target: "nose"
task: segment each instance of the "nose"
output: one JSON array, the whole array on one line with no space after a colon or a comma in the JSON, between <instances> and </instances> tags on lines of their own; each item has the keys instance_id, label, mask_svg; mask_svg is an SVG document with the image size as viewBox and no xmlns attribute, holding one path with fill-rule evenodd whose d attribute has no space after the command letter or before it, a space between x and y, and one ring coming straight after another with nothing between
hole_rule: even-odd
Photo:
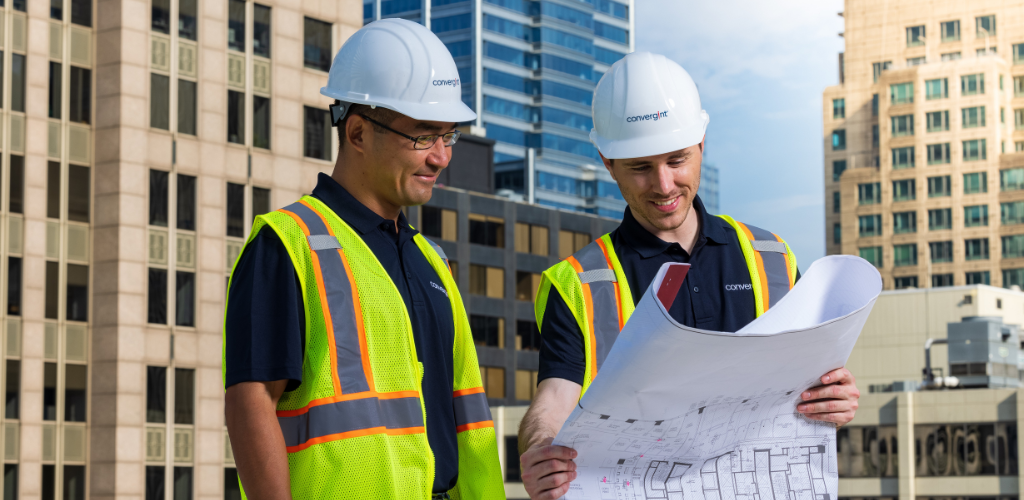
<instances>
[{"instance_id":1,"label":"nose","mask_svg":"<svg viewBox=\"0 0 1024 500\"><path fill-rule=\"evenodd\" d=\"M444 146L443 139L442 137L438 137L434 144L427 150L428 152L426 162L431 165L441 168L441 169L446 168L450 160L450 152L449 148Z\"/></svg>"},{"instance_id":2,"label":"nose","mask_svg":"<svg viewBox=\"0 0 1024 500\"><path fill-rule=\"evenodd\" d=\"M675 189L674 171L666 165L660 165L652 171L656 177L655 180L655 189L657 193L667 195L673 193Z\"/></svg>"}]
</instances>

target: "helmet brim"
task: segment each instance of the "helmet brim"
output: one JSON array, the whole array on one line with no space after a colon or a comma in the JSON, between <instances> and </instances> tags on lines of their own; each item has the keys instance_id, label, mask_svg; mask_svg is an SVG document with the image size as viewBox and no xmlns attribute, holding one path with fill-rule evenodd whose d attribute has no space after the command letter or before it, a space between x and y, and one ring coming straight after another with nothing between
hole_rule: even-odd
<instances>
[{"instance_id":1,"label":"helmet brim","mask_svg":"<svg viewBox=\"0 0 1024 500\"><path fill-rule=\"evenodd\" d=\"M476 120L477 114L462 101L451 103L414 103L385 98L379 98L369 95L364 98L354 98L350 95L340 96L326 87L321 87L321 94L344 102L374 106L380 106L397 112L417 120L461 123Z\"/></svg>"},{"instance_id":2,"label":"helmet brim","mask_svg":"<svg viewBox=\"0 0 1024 500\"><path fill-rule=\"evenodd\" d=\"M702 121L687 128L671 130L657 135L615 140L605 138L598 134L595 128L590 131L590 138L603 156L608 159L619 159L638 158L659 155L687 148L701 143L705 135L709 117L705 111L701 111Z\"/></svg>"}]
</instances>

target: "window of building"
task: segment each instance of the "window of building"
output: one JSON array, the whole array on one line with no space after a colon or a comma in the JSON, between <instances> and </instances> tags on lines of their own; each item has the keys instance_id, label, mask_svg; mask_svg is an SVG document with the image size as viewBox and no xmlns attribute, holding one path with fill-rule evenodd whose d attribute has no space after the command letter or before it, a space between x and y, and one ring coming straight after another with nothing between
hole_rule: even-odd
<instances>
[{"instance_id":1,"label":"window of building","mask_svg":"<svg viewBox=\"0 0 1024 500\"><path fill-rule=\"evenodd\" d=\"M847 168L847 160L838 160L833 162L833 173L832 178L834 182L838 182L842 174Z\"/></svg>"},{"instance_id":2,"label":"window of building","mask_svg":"<svg viewBox=\"0 0 1024 500\"><path fill-rule=\"evenodd\" d=\"M10 155L10 165L9 212L19 214L23 213L24 201L24 156Z\"/></svg>"},{"instance_id":3,"label":"window of building","mask_svg":"<svg viewBox=\"0 0 1024 500\"><path fill-rule=\"evenodd\" d=\"M253 186L252 189L252 196L251 205L253 217L271 212L271 190L266 188L261 188Z\"/></svg>"},{"instance_id":4,"label":"window of building","mask_svg":"<svg viewBox=\"0 0 1024 500\"><path fill-rule=\"evenodd\" d=\"M949 143L943 143L939 144L935 144L927 145L927 160L929 165L942 164L950 163Z\"/></svg>"},{"instance_id":5,"label":"window of building","mask_svg":"<svg viewBox=\"0 0 1024 500\"><path fill-rule=\"evenodd\" d=\"M962 108L962 128L970 128L985 127L985 106L979 106L977 107L972 107Z\"/></svg>"},{"instance_id":6,"label":"window of building","mask_svg":"<svg viewBox=\"0 0 1024 500\"><path fill-rule=\"evenodd\" d=\"M545 226L516 222L515 225L515 247L517 252L528 253L545 256L548 255L549 241L549 229Z\"/></svg>"},{"instance_id":7,"label":"window of building","mask_svg":"<svg viewBox=\"0 0 1024 500\"><path fill-rule=\"evenodd\" d=\"M166 423L167 367L147 366L147 372L146 413L146 423Z\"/></svg>"},{"instance_id":8,"label":"window of building","mask_svg":"<svg viewBox=\"0 0 1024 500\"><path fill-rule=\"evenodd\" d=\"M1014 92L1014 97L1020 97L1024 96L1024 76L1013 76Z\"/></svg>"},{"instance_id":9,"label":"window of building","mask_svg":"<svg viewBox=\"0 0 1024 500\"><path fill-rule=\"evenodd\" d=\"M960 51L955 52L941 54L941 62L960 60L962 56Z\"/></svg>"},{"instance_id":10,"label":"window of building","mask_svg":"<svg viewBox=\"0 0 1024 500\"><path fill-rule=\"evenodd\" d=\"M193 468L189 467L175 466L173 470L174 478L173 490L172 494L174 499L191 500L193 489Z\"/></svg>"},{"instance_id":11,"label":"window of building","mask_svg":"<svg viewBox=\"0 0 1024 500\"><path fill-rule=\"evenodd\" d=\"M1015 148L1014 151L1017 152L1024 152L1024 141L1015 141L1014 144Z\"/></svg>"},{"instance_id":12,"label":"window of building","mask_svg":"<svg viewBox=\"0 0 1024 500\"><path fill-rule=\"evenodd\" d=\"M46 200L47 214L47 218L60 219L61 188L61 170L59 162L49 161L47 164L47 182L46 186L47 192Z\"/></svg>"},{"instance_id":13,"label":"window of building","mask_svg":"<svg viewBox=\"0 0 1024 500\"><path fill-rule=\"evenodd\" d=\"M960 40L960 20L955 20L953 21L940 22L940 32L941 42L951 42Z\"/></svg>"},{"instance_id":14,"label":"window of building","mask_svg":"<svg viewBox=\"0 0 1024 500\"><path fill-rule=\"evenodd\" d=\"M845 98L832 99L833 109L833 119L840 119L845 118Z\"/></svg>"},{"instance_id":15,"label":"window of building","mask_svg":"<svg viewBox=\"0 0 1024 500\"><path fill-rule=\"evenodd\" d=\"M331 155L330 147L331 145L331 125L327 110L304 106L304 156L311 158L323 160L331 160Z\"/></svg>"},{"instance_id":16,"label":"window of building","mask_svg":"<svg viewBox=\"0 0 1024 500\"><path fill-rule=\"evenodd\" d=\"M425 236L433 238L438 238L449 241L457 241L457 212L453 210L443 209L431 206L421 206L420 210L421 218L420 230Z\"/></svg>"},{"instance_id":17,"label":"window of building","mask_svg":"<svg viewBox=\"0 0 1024 500\"><path fill-rule=\"evenodd\" d=\"M951 185L950 176L946 176L940 176L930 177L927 179L928 185L928 194L929 198L951 196Z\"/></svg>"},{"instance_id":18,"label":"window of building","mask_svg":"<svg viewBox=\"0 0 1024 500\"><path fill-rule=\"evenodd\" d=\"M253 95L253 147L265 149L271 149L271 110L270 99L263 96Z\"/></svg>"},{"instance_id":19,"label":"window of building","mask_svg":"<svg viewBox=\"0 0 1024 500\"><path fill-rule=\"evenodd\" d=\"M47 261L45 265L45 290L44 313L44 317L48 319L58 319L58 312L59 263L50 261Z\"/></svg>"},{"instance_id":20,"label":"window of building","mask_svg":"<svg viewBox=\"0 0 1024 500\"><path fill-rule=\"evenodd\" d=\"M63 465L62 495L64 499L85 499L85 487L86 473L84 465Z\"/></svg>"},{"instance_id":21,"label":"window of building","mask_svg":"<svg viewBox=\"0 0 1024 500\"><path fill-rule=\"evenodd\" d=\"M470 264L470 293L493 298L504 298L504 269L475 264Z\"/></svg>"},{"instance_id":22,"label":"window of building","mask_svg":"<svg viewBox=\"0 0 1024 500\"><path fill-rule=\"evenodd\" d=\"M925 41L925 28L925 25L906 27L906 47L912 47L924 45Z\"/></svg>"},{"instance_id":23,"label":"window of building","mask_svg":"<svg viewBox=\"0 0 1024 500\"><path fill-rule=\"evenodd\" d=\"M224 491L223 496L224 500L242 500L241 490L236 468L232 467L226 467L224 470Z\"/></svg>"},{"instance_id":24,"label":"window of building","mask_svg":"<svg viewBox=\"0 0 1024 500\"><path fill-rule=\"evenodd\" d=\"M985 205L964 206L964 227L982 227L988 225L988 206Z\"/></svg>"},{"instance_id":25,"label":"window of building","mask_svg":"<svg viewBox=\"0 0 1024 500\"><path fill-rule=\"evenodd\" d=\"M988 15L986 16L980 16L976 17L976 30L977 38L984 38L997 35L996 26L996 19L995 15Z\"/></svg>"},{"instance_id":26,"label":"window of building","mask_svg":"<svg viewBox=\"0 0 1024 500\"><path fill-rule=\"evenodd\" d=\"M170 92L170 82L169 77L151 72L150 84L151 82L150 109L150 127L165 130L169 130L170 120L169 114Z\"/></svg>"},{"instance_id":27,"label":"window of building","mask_svg":"<svg viewBox=\"0 0 1024 500\"><path fill-rule=\"evenodd\" d=\"M892 137L910 136L914 134L913 121L914 115L900 115L891 117L891 131Z\"/></svg>"},{"instance_id":28,"label":"window of building","mask_svg":"<svg viewBox=\"0 0 1024 500\"><path fill-rule=\"evenodd\" d=\"M858 185L858 200L860 205L866 205L877 204L881 202L881 196L880 183L864 183Z\"/></svg>"},{"instance_id":29,"label":"window of building","mask_svg":"<svg viewBox=\"0 0 1024 500\"><path fill-rule=\"evenodd\" d=\"M872 132L872 147L876 148L879 147L880 136L879 131L879 124L872 124L871 128Z\"/></svg>"},{"instance_id":30,"label":"window of building","mask_svg":"<svg viewBox=\"0 0 1024 500\"><path fill-rule=\"evenodd\" d=\"M942 208L938 209L931 209L928 211L929 221L929 230L936 230L951 229L952 225L951 210L950 208Z\"/></svg>"},{"instance_id":31,"label":"window of building","mask_svg":"<svg viewBox=\"0 0 1024 500\"><path fill-rule=\"evenodd\" d=\"M878 246L866 247L859 248L859 256L878 268L883 267L882 256L882 247Z\"/></svg>"},{"instance_id":32,"label":"window of building","mask_svg":"<svg viewBox=\"0 0 1024 500\"><path fill-rule=\"evenodd\" d=\"M483 385L486 394L488 398L497 399L505 399L505 368L481 366L480 368Z\"/></svg>"},{"instance_id":33,"label":"window of building","mask_svg":"<svg viewBox=\"0 0 1024 500\"><path fill-rule=\"evenodd\" d=\"M14 359L6 359L5 396L5 401L4 418L9 419L16 419L20 418L20 381L21 375L20 364L20 360Z\"/></svg>"},{"instance_id":34,"label":"window of building","mask_svg":"<svg viewBox=\"0 0 1024 500\"><path fill-rule=\"evenodd\" d=\"M470 315L469 317L472 334L476 345L504 348L504 318L479 315Z\"/></svg>"},{"instance_id":35,"label":"window of building","mask_svg":"<svg viewBox=\"0 0 1024 500\"><path fill-rule=\"evenodd\" d=\"M470 243L487 246L501 248L505 247L504 236L504 221L502 218L471 213L469 216L469 237Z\"/></svg>"},{"instance_id":36,"label":"window of building","mask_svg":"<svg viewBox=\"0 0 1024 500\"><path fill-rule=\"evenodd\" d=\"M894 170L912 168L915 166L914 147L905 147L901 148L892 148L892 165Z\"/></svg>"},{"instance_id":37,"label":"window of building","mask_svg":"<svg viewBox=\"0 0 1024 500\"><path fill-rule=\"evenodd\" d=\"M271 57L271 7L253 3L253 54L259 56L269 58Z\"/></svg>"},{"instance_id":38,"label":"window of building","mask_svg":"<svg viewBox=\"0 0 1024 500\"><path fill-rule=\"evenodd\" d=\"M894 277L894 289L900 289L917 288L918 284L918 276L911 276L907 277Z\"/></svg>"},{"instance_id":39,"label":"window of building","mask_svg":"<svg viewBox=\"0 0 1024 500\"><path fill-rule=\"evenodd\" d=\"M541 278L541 274L521 271L516 271L516 299L523 301L533 301L535 297L540 284Z\"/></svg>"},{"instance_id":40,"label":"window of building","mask_svg":"<svg viewBox=\"0 0 1024 500\"><path fill-rule=\"evenodd\" d=\"M952 241L941 241L937 242L929 242L930 261L934 263L938 263L953 262L953 254Z\"/></svg>"},{"instance_id":41,"label":"window of building","mask_svg":"<svg viewBox=\"0 0 1024 500\"><path fill-rule=\"evenodd\" d=\"M231 143L240 144L245 144L245 112L244 102L245 96L243 92L239 92L228 90L227 109L227 141Z\"/></svg>"},{"instance_id":42,"label":"window of building","mask_svg":"<svg viewBox=\"0 0 1024 500\"><path fill-rule=\"evenodd\" d=\"M155 466L147 465L145 468L145 500L164 500L165 496L165 467L161 466Z\"/></svg>"},{"instance_id":43,"label":"window of building","mask_svg":"<svg viewBox=\"0 0 1024 500\"><path fill-rule=\"evenodd\" d=\"M235 51L244 52L245 28L246 24L245 13L246 2L243 0L229 0L228 5L229 14L227 35L228 37L228 48Z\"/></svg>"},{"instance_id":44,"label":"window of building","mask_svg":"<svg viewBox=\"0 0 1024 500\"><path fill-rule=\"evenodd\" d=\"M25 56L20 54L12 54L11 66L12 78L11 87L11 111L25 112L26 72Z\"/></svg>"},{"instance_id":45,"label":"window of building","mask_svg":"<svg viewBox=\"0 0 1024 500\"><path fill-rule=\"evenodd\" d=\"M542 340L536 323L532 321L528 321L516 320L516 350L539 351Z\"/></svg>"},{"instance_id":46,"label":"window of building","mask_svg":"<svg viewBox=\"0 0 1024 500\"><path fill-rule=\"evenodd\" d=\"M990 285L990 271L982 271L978 272L965 272L965 285L973 285L977 284Z\"/></svg>"},{"instance_id":47,"label":"window of building","mask_svg":"<svg viewBox=\"0 0 1024 500\"><path fill-rule=\"evenodd\" d=\"M993 56L997 54L997 47L993 47L985 48L980 48L976 49L976 57L983 57L992 55Z\"/></svg>"},{"instance_id":48,"label":"window of building","mask_svg":"<svg viewBox=\"0 0 1024 500\"><path fill-rule=\"evenodd\" d=\"M832 131L832 151L846 150L846 133L845 129L838 129Z\"/></svg>"},{"instance_id":49,"label":"window of building","mask_svg":"<svg viewBox=\"0 0 1024 500\"><path fill-rule=\"evenodd\" d=\"M963 161L978 161L987 159L987 148L986 139L976 139L974 140L970 140L962 141L963 153Z\"/></svg>"},{"instance_id":50,"label":"window of building","mask_svg":"<svg viewBox=\"0 0 1024 500\"><path fill-rule=\"evenodd\" d=\"M976 172L972 173L963 174L964 184L964 194L968 194L987 193L987 172Z\"/></svg>"},{"instance_id":51,"label":"window of building","mask_svg":"<svg viewBox=\"0 0 1024 500\"><path fill-rule=\"evenodd\" d=\"M149 205L149 225L163 227L167 227L168 223L168 191L169 173L157 170L150 170Z\"/></svg>"},{"instance_id":52,"label":"window of building","mask_svg":"<svg viewBox=\"0 0 1024 500\"><path fill-rule=\"evenodd\" d=\"M1024 235L1008 235L1001 238L1002 258L1015 258L1024 257Z\"/></svg>"},{"instance_id":53,"label":"window of building","mask_svg":"<svg viewBox=\"0 0 1024 500\"><path fill-rule=\"evenodd\" d=\"M90 222L90 167L71 164L68 168L67 201L67 217L69 221L80 222Z\"/></svg>"},{"instance_id":54,"label":"window of building","mask_svg":"<svg viewBox=\"0 0 1024 500\"><path fill-rule=\"evenodd\" d=\"M984 73L965 75L961 76L961 94L965 96L972 95L984 94Z\"/></svg>"},{"instance_id":55,"label":"window of building","mask_svg":"<svg viewBox=\"0 0 1024 500\"><path fill-rule=\"evenodd\" d=\"M1000 171L1000 187L1001 191L1014 191L1024 189L1024 168L1016 168L1006 169Z\"/></svg>"},{"instance_id":56,"label":"window of building","mask_svg":"<svg viewBox=\"0 0 1024 500\"><path fill-rule=\"evenodd\" d=\"M946 111L938 111L926 113L926 128L927 132L949 131L949 113L947 109Z\"/></svg>"},{"instance_id":57,"label":"window of building","mask_svg":"<svg viewBox=\"0 0 1024 500\"><path fill-rule=\"evenodd\" d=\"M953 274L949 273L950 274L938 274L932 275L932 288L945 287L949 287L953 286Z\"/></svg>"},{"instance_id":58,"label":"window of building","mask_svg":"<svg viewBox=\"0 0 1024 500\"><path fill-rule=\"evenodd\" d=\"M893 201L907 201L914 200L916 197L915 179L906 179L904 180L893 181Z\"/></svg>"},{"instance_id":59,"label":"window of building","mask_svg":"<svg viewBox=\"0 0 1024 500\"><path fill-rule=\"evenodd\" d=\"M196 82L180 79L178 81L177 126L177 132L183 134L196 135L196 92L197 86Z\"/></svg>"},{"instance_id":60,"label":"window of building","mask_svg":"<svg viewBox=\"0 0 1024 500\"><path fill-rule=\"evenodd\" d=\"M1024 130L1024 109L1014 109L1014 122L1016 130Z\"/></svg>"},{"instance_id":61,"label":"window of building","mask_svg":"<svg viewBox=\"0 0 1024 500\"><path fill-rule=\"evenodd\" d=\"M64 420L67 422L86 422L87 415L86 386L88 378L88 370L86 365L72 364L69 363L64 365L65 376L64 393Z\"/></svg>"},{"instance_id":62,"label":"window of building","mask_svg":"<svg viewBox=\"0 0 1024 500\"><path fill-rule=\"evenodd\" d=\"M878 79L883 71L890 69L892 65L892 61L887 61L883 62L877 62L872 64L873 82L877 83Z\"/></svg>"},{"instance_id":63,"label":"window of building","mask_svg":"<svg viewBox=\"0 0 1024 500\"><path fill-rule=\"evenodd\" d=\"M833 205L832 209L833 213L841 213L841 196L839 191L833 191Z\"/></svg>"},{"instance_id":64,"label":"window of building","mask_svg":"<svg viewBox=\"0 0 1024 500\"><path fill-rule=\"evenodd\" d=\"M587 245L591 243L592 239L590 234L565 230L559 230L559 258L563 260L580 250Z\"/></svg>"},{"instance_id":65,"label":"window of building","mask_svg":"<svg viewBox=\"0 0 1024 500\"><path fill-rule=\"evenodd\" d=\"M197 41L197 19L198 15L197 8L197 0L178 0L179 21L178 25L179 37L188 40Z\"/></svg>"},{"instance_id":66,"label":"window of building","mask_svg":"<svg viewBox=\"0 0 1024 500\"><path fill-rule=\"evenodd\" d=\"M194 231L196 227L196 177L182 174L177 174L177 181L176 216L176 228L183 230Z\"/></svg>"},{"instance_id":67,"label":"window of building","mask_svg":"<svg viewBox=\"0 0 1024 500\"><path fill-rule=\"evenodd\" d=\"M927 59L923 56L920 57L908 58L906 60L906 66L911 67L925 64Z\"/></svg>"},{"instance_id":68,"label":"window of building","mask_svg":"<svg viewBox=\"0 0 1024 500\"><path fill-rule=\"evenodd\" d=\"M917 265L917 257L916 244L906 244L902 245L894 245L893 249L894 251L894 267L912 266Z\"/></svg>"},{"instance_id":69,"label":"window of building","mask_svg":"<svg viewBox=\"0 0 1024 500\"><path fill-rule=\"evenodd\" d=\"M79 321L84 322L88 320L88 266L75 264L67 264L66 289L66 319L69 321Z\"/></svg>"},{"instance_id":70,"label":"window of building","mask_svg":"<svg viewBox=\"0 0 1024 500\"><path fill-rule=\"evenodd\" d=\"M938 79L927 80L925 83L926 93L926 100L930 100L946 98L948 97L948 78L940 78Z\"/></svg>"},{"instance_id":71,"label":"window of building","mask_svg":"<svg viewBox=\"0 0 1024 500\"><path fill-rule=\"evenodd\" d=\"M874 215L858 216L859 237L882 236L882 219L880 214L876 214Z\"/></svg>"},{"instance_id":72,"label":"window of building","mask_svg":"<svg viewBox=\"0 0 1024 500\"><path fill-rule=\"evenodd\" d=\"M50 18L56 20L63 20L63 0L50 0Z\"/></svg>"},{"instance_id":73,"label":"window of building","mask_svg":"<svg viewBox=\"0 0 1024 500\"><path fill-rule=\"evenodd\" d=\"M893 230L894 234L912 233L916 232L916 212L912 211L906 212L897 212L893 214L893 222L894 220Z\"/></svg>"},{"instance_id":74,"label":"window of building","mask_svg":"<svg viewBox=\"0 0 1024 500\"><path fill-rule=\"evenodd\" d=\"M872 116L878 116L879 100L879 94L875 93L876 94L872 94Z\"/></svg>"},{"instance_id":75,"label":"window of building","mask_svg":"<svg viewBox=\"0 0 1024 500\"><path fill-rule=\"evenodd\" d=\"M516 369L516 382L515 386L516 394L516 399L522 401L532 401L536 393L538 372L531 370L522 370Z\"/></svg>"},{"instance_id":76,"label":"window of building","mask_svg":"<svg viewBox=\"0 0 1024 500\"><path fill-rule=\"evenodd\" d=\"M245 186L241 184L229 183L227 185L227 199L226 216L227 227L226 232L227 236L240 238L244 237L244 194Z\"/></svg>"},{"instance_id":77,"label":"window of building","mask_svg":"<svg viewBox=\"0 0 1024 500\"><path fill-rule=\"evenodd\" d=\"M965 248L966 260L985 260L989 259L989 240L986 238L980 238L976 239L965 239Z\"/></svg>"},{"instance_id":78,"label":"window of building","mask_svg":"<svg viewBox=\"0 0 1024 500\"><path fill-rule=\"evenodd\" d=\"M170 34L170 0L151 0L151 30L159 33Z\"/></svg>"},{"instance_id":79,"label":"window of building","mask_svg":"<svg viewBox=\"0 0 1024 500\"><path fill-rule=\"evenodd\" d=\"M907 82L908 83L891 84L890 88L891 104L895 105L913 103L914 89L913 83Z\"/></svg>"},{"instance_id":80,"label":"window of building","mask_svg":"<svg viewBox=\"0 0 1024 500\"><path fill-rule=\"evenodd\" d=\"M174 423L191 425L195 423L195 369L175 368L174 393L175 402L174 411Z\"/></svg>"},{"instance_id":81,"label":"window of building","mask_svg":"<svg viewBox=\"0 0 1024 500\"><path fill-rule=\"evenodd\" d=\"M841 244L842 237L841 236L841 223L833 223L833 244Z\"/></svg>"},{"instance_id":82,"label":"window of building","mask_svg":"<svg viewBox=\"0 0 1024 500\"><path fill-rule=\"evenodd\" d=\"M314 69L326 72L330 69L331 60L333 55L332 51L331 24L306 17L304 20L304 67Z\"/></svg>"},{"instance_id":83,"label":"window of building","mask_svg":"<svg viewBox=\"0 0 1024 500\"><path fill-rule=\"evenodd\" d=\"M8 259L7 284L7 311L9 316L20 316L22 311L21 307L22 303L22 262L21 257L9 256Z\"/></svg>"},{"instance_id":84,"label":"window of building","mask_svg":"<svg viewBox=\"0 0 1024 500\"><path fill-rule=\"evenodd\" d=\"M43 421L55 421L57 417L57 363L45 362L43 368L44 368L43 377Z\"/></svg>"},{"instance_id":85,"label":"window of building","mask_svg":"<svg viewBox=\"0 0 1024 500\"><path fill-rule=\"evenodd\" d=\"M158 268L148 268L148 275L147 322L153 324L159 324L163 325L167 324L167 270Z\"/></svg>"},{"instance_id":86,"label":"window of building","mask_svg":"<svg viewBox=\"0 0 1024 500\"><path fill-rule=\"evenodd\" d=\"M61 119L61 99L62 87L61 83L62 79L62 63L50 61L49 66L48 105L48 117L54 119Z\"/></svg>"}]
</instances>

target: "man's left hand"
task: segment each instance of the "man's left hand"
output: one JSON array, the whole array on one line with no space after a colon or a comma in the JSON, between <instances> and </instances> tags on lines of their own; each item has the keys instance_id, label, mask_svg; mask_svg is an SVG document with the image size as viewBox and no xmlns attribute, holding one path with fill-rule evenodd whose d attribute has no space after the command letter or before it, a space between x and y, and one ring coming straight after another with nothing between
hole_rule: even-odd
<instances>
[{"instance_id":1,"label":"man's left hand","mask_svg":"<svg viewBox=\"0 0 1024 500\"><path fill-rule=\"evenodd\" d=\"M857 409L860 393L855 384L855 378L847 369L841 368L825 374L820 379L823 385L804 391L801 395L803 402L797 405L798 412L811 419L835 423L838 427L849 423L854 417Z\"/></svg>"}]
</instances>

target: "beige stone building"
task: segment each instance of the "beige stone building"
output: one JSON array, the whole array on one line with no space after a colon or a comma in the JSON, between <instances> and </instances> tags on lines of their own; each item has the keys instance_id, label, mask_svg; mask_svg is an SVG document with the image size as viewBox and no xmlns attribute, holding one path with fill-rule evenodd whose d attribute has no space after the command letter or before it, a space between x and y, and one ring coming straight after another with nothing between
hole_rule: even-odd
<instances>
[{"instance_id":1,"label":"beige stone building","mask_svg":"<svg viewBox=\"0 0 1024 500\"><path fill-rule=\"evenodd\" d=\"M1024 284L1024 117L1024 20L1017 1L985 0L970 2L847 0L844 11L846 51L840 55L840 84L824 90L823 112L827 254L858 254L879 266L886 288L954 286L979 283L1005 287Z\"/></svg>"}]
</instances>

